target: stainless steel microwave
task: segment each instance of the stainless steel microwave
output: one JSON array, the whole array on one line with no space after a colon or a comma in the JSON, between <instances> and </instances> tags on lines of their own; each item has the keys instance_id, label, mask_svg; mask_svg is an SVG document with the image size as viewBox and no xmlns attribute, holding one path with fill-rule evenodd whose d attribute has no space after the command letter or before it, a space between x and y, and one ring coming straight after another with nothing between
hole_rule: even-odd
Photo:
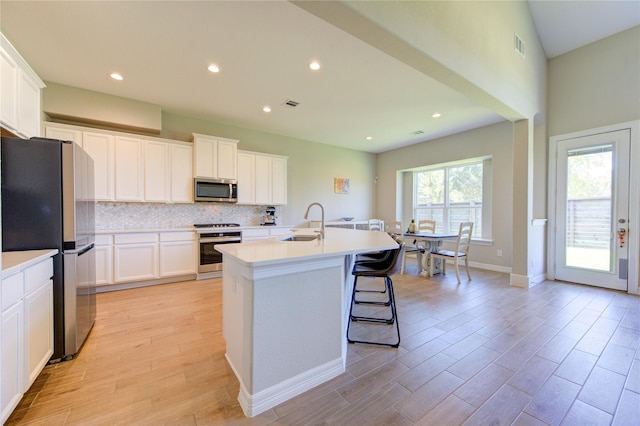
<instances>
[{"instance_id":1,"label":"stainless steel microwave","mask_svg":"<svg viewBox=\"0 0 640 426\"><path fill-rule=\"evenodd\" d=\"M232 179L220 179L194 178L194 201L215 202L220 202L237 203L237 181Z\"/></svg>"}]
</instances>

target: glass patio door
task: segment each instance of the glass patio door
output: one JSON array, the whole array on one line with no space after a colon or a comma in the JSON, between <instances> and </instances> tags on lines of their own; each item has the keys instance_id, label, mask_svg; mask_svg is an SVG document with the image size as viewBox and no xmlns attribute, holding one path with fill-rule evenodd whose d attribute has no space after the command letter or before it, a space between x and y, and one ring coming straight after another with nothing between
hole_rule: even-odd
<instances>
[{"instance_id":1,"label":"glass patio door","mask_svg":"<svg viewBox=\"0 0 640 426\"><path fill-rule=\"evenodd\" d=\"M556 182L556 229L555 240L556 266L555 277L560 280L626 291L628 270L628 240L627 236L629 215L629 152L630 130L611 132L557 141Z\"/></svg>"}]
</instances>

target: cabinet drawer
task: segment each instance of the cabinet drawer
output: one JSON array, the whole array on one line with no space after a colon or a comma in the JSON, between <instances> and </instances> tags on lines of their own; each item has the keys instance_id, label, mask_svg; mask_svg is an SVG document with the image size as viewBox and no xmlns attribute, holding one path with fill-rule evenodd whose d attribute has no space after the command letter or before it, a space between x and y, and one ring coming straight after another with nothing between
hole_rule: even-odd
<instances>
[{"instance_id":1,"label":"cabinet drawer","mask_svg":"<svg viewBox=\"0 0 640 426\"><path fill-rule=\"evenodd\" d=\"M187 232L168 232L160 234L160 242L181 241L191 241L195 240L195 232L185 231Z\"/></svg>"},{"instance_id":2,"label":"cabinet drawer","mask_svg":"<svg viewBox=\"0 0 640 426\"><path fill-rule=\"evenodd\" d=\"M28 268L24 271L25 277L25 294L39 287L43 284L49 281L53 275L53 263L51 259L48 259L45 261L37 264L33 266Z\"/></svg>"},{"instance_id":3,"label":"cabinet drawer","mask_svg":"<svg viewBox=\"0 0 640 426\"><path fill-rule=\"evenodd\" d=\"M269 229L264 228L266 229L248 229L242 230L242 234L243 238L265 238L265 239L269 237Z\"/></svg>"},{"instance_id":4,"label":"cabinet drawer","mask_svg":"<svg viewBox=\"0 0 640 426\"><path fill-rule=\"evenodd\" d=\"M158 233L131 233L129 234L118 234L114 235L115 244L131 244L150 243L154 243L158 242Z\"/></svg>"},{"instance_id":5,"label":"cabinet drawer","mask_svg":"<svg viewBox=\"0 0 640 426\"><path fill-rule=\"evenodd\" d=\"M269 229L271 237L285 235L292 233L291 228L287 227L285 228L271 228Z\"/></svg>"},{"instance_id":6,"label":"cabinet drawer","mask_svg":"<svg viewBox=\"0 0 640 426\"><path fill-rule=\"evenodd\" d=\"M2 310L6 309L16 302L20 300L23 296L24 292L23 285L23 272L21 272L4 279L3 277L1 286L2 290Z\"/></svg>"},{"instance_id":7,"label":"cabinet drawer","mask_svg":"<svg viewBox=\"0 0 640 426\"><path fill-rule=\"evenodd\" d=\"M98 246L107 246L112 244L113 239L113 235L109 234L101 234L99 235L95 235L95 245Z\"/></svg>"}]
</instances>

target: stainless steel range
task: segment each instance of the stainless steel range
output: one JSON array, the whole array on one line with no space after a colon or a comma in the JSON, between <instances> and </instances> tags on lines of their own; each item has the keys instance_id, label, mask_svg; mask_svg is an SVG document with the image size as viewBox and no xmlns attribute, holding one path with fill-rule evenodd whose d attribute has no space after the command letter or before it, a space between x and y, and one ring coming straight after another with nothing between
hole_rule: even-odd
<instances>
[{"instance_id":1,"label":"stainless steel range","mask_svg":"<svg viewBox=\"0 0 640 426\"><path fill-rule=\"evenodd\" d=\"M240 230L236 230L240 225L236 223L210 223L208 224L195 224L194 226L198 229L199 241L199 251L198 278L207 278L216 275L211 273L222 271L222 253L218 252L214 247L216 245L242 242L242 234Z\"/></svg>"}]
</instances>

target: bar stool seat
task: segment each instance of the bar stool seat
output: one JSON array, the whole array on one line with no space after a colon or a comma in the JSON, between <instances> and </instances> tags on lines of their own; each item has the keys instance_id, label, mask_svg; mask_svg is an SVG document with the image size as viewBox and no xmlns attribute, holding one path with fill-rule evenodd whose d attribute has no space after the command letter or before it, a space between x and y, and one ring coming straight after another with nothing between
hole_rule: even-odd
<instances>
[{"instance_id":1,"label":"bar stool seat","mask_svg":"<svg viewBox=\"0 0 640 426\"><path fill-rule=\"evenodd\" d=\"M378 252L384 254L378 258L359 262L354 265L352 272L354 276L354 281L352 293L347 331L347 339L349 343L361 343L394 347L397 348L400 343L400 335L392 280L390 276L397 271L399 264L398 260L401 256L404 248L404 243L400 242L398 248ZM352 322L375 323L389 325L395 324L396 337L396 341L387 342L352 338L350 333ZM356 298L356 293L368 290L358 290L358 279L363 277L382 278L385 284L385 290L376 292L388 294L386 300L364 300ZM360 315L354 314L354 305L371 305L376 307L381 310L380 315L375 316L369 315Z\"/></svg>"}]
</instances>

